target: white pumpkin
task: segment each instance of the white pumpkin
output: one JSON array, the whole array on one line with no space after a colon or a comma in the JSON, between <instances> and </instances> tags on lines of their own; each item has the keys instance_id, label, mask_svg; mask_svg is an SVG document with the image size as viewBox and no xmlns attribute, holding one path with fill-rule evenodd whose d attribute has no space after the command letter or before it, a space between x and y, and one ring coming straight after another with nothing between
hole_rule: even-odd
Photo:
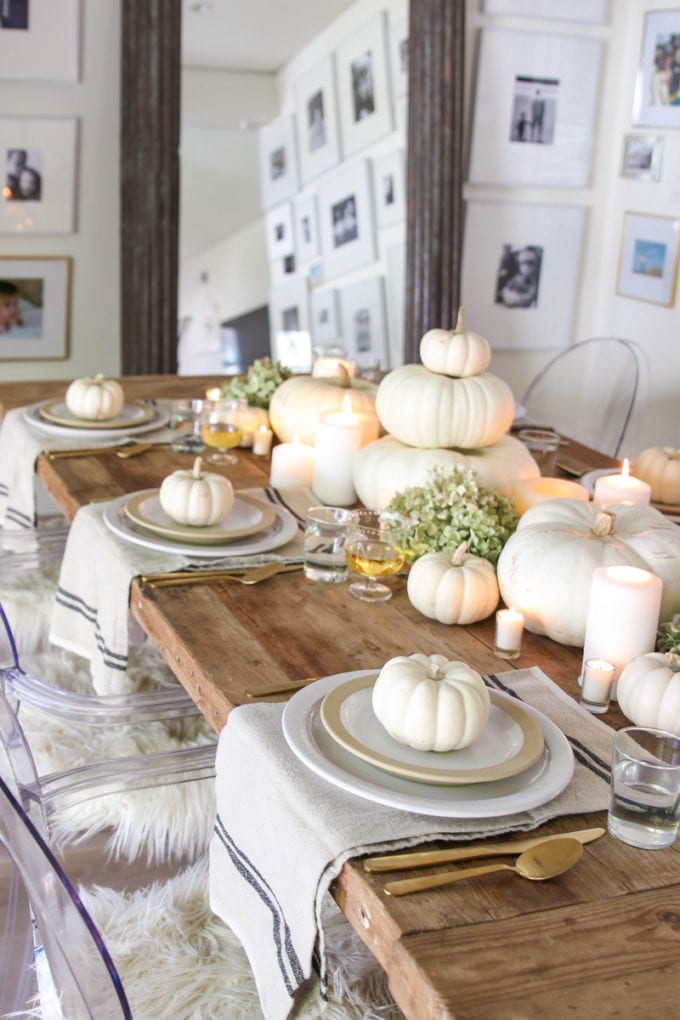
<instances>
[{"instance_id":1,"label":"white pumpkin","mask_svg":"<svg viewBox=\"0 0 680 1020\"><path fill-rule=\"evenodd\" d=\"M432 329L425 333L421 340L419 349L421 361L429 371L455 377L466 377L479 374L485 370L490 363L492 354L488 341L479 334L463 329L463 309L459 308L457 322L454 330Z\"/></svg>"},{"instance_id":2,"label":"white pumpkin","mask_svg":"<svg viewBox=\"0 0 680 1020\"><path fill-rule=\"evenodd\" d=\"M388 661L380 671L372 692L372 705L375 715L391 736L399 742L423 751L449 751L466 747L476 739L486 724L490 709L490 697L480 674L461 661L448 661L445 656L415 653L409 656L399 656Z\"/></svg>"},{"instance_id":3,"label":"white pumpkin","mask_svg":"<svg viewBox=\"0 0 680 1020\"><path fill-rule=\"evenodd\" d=\"M496 566L501 595L506 605L513 605L525 615L527 629L566 645L583 646L589 597L594 569L600 566L628 565L651 571L663 580L663 588L660 620L667 620L680 610L680 529L656 509L645 506L617 505L614 512L604 510L597 504L570 499L558 499L544 502L530 508L520 519L517 529L504 546Z\"/></svg>"},{"instance_id":4,"label":"white pumpkin","mask_svg":"<svg viewBox=\"0 0 680 1020\"><path fill-rule=\"evenodd\" d=\"M653 447L645 450L638 456L635 462L635 476L651 486L651 498L656 502L674 505L680 504L680 450L669 447Z\"/></svg>"},{"instance_id":5,"label":"white pumpkin","mask_svg":"<svg viewBox=\"0 0 680 1020\"><path fill-rule=\"evenodd\" d=\"M640 656L631 662L620 674L617 684L617 701L624 715L636 725L659 728L680 736L680 656L673 653L658 653L654 652Z\"/></svg>"},{"instance_id":6,"label":"white pumpkin","mask_svg":"<svg viewBox=\"0 0 680 1020\"><path fill-rule=\"evenodd\" d=\"M123 388L116 380L106 378L101 374L97 374L94 378L86 377L74 380L69 386L66 392L65 401L67 408L74 416L87 420L108 420L117 416L123 408L125 399Z\"/></svg>"},{"instance_id":7,"label":"white pumpkin","mask_svg":"<svg viewBox=\"0 0 680 1020\"><path fill-rule=\"evenodd\" d=\"M406 444L419 447L454 447L472 449L492 445L509 430L515 416L515 403L511 390L503 380L487 372L465 378L455 378L430 372L424 366L409 364L388 373L379 384L376 396L376 409L381 423L385 430Z\"/></svg>"},{"instance_id":8,"label":"white pumpkin","mask_svg":"<svg viewBox=\"0 0 680 1020\"><path fill-rule=\"evenodd\" d=\"M354 485L361 503L372 509L384 509L396 493L410 487L424 485L428 480L430 469L437 465L447 466L458 465L475 470L479 483L485 487L503 490L513 480L523 478L530 479L539 477L539 467L523 443L511 435L505 435L494 444L477 449L465 450L433 448L425 449L406 445L392 436L386 436L369 444L359 451L355 458L353 468Z\"/></svg>"},{"instance_id":9,"label":"white pumpkin","mask_svg":"<svg viewBox=\"0 0 680 1020\"><path fill-rule=\"evenodd\" d=\"M346 373L341 377L332 378L307 376L295 376L283 382L275 391L270 401L269 416L272 429L282 442L291 442L296 434L302 443L313 445L319 420L325 416L342 410L345 396L349 394L353 412L359 414L370 412L371 421L366 422L366 443L376 437L375 406L376 385L363 379L349 379Z\"/></svg>"},{"instance_id":10,"label":"white pumpkin","mask_svg":"<svg viewBox=\"0 0 680 1020\"><path fill-rule=\"evenodd\" d=\"M234 502L234 493L232 483L220 474L201 472L201 457L195 459L193 470L177 470L164 479L160 488L159 497L162 509L174 521L180 524L201 527L215 524L223 519L231 512Z\"/></svg>"},{"instance_id":11,"label":"white pumpkin","mask_svg":"<svg viewBox=\"0 0 680 1020\"><path fill-rule=\"evenodd\" d=\"M425 616L441 623L464 625L485 619L495 610L499 599L499 591L494 568L489 560L467 553L468 543L464 541L452 557L442 552L426 553L413 563L410 569L407 582L407 593L412 605Z\"/></svg>"}]
</instances>

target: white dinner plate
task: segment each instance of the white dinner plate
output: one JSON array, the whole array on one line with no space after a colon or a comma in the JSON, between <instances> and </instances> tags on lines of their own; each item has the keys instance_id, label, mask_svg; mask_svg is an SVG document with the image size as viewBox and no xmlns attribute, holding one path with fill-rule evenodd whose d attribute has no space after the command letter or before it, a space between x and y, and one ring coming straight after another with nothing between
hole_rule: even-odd
<instances>
[{"instance_id":1,"label":"white dinner plate","mask_svg":"<svg viewBox=\"0 0 680 1020\"><path fill-rule=\"evenodd\" d=\"M44 402L40 402L25 408L24 413L25 420L45 434L73 439L103 440L112 439L119 439L126 436L135 436L158 429L166 425L169 419L169 413L159 407L155 407L152 419L139 424L113 428L79 428L63 425L57 425L42 418L40 410Z\"/></svg>"},{"instance_id":2,"label":"white dinner plate","mask_svg":"<svg viewBox=\"0 0 680 1020\"><path fill-rule=\"evenodd\" d=\"M105 420L88 420L75 415L70 412L64 401L49 401L41 404L38 413L42 419L52 424L63 425L69 428L85 428L99 431L101 429L117 429L143 424L153 419L155 411L154 406L140 401L125 404L119 413L113 417Z\"/></svg>"},{"instance_id":3,"label":"white dinner plate","mask_svg":"<svg viewBox=\"0 0 680 1020\"><path fill-rule=\"evenodd\" d=\"M610 467L608 468L592 470L581 476L580 482L588 491L593 496L594 492L596 480L600 477L619 473L616 467ZM664 514L670 520L680 524L680 506L660 503L652 501L651 506Z\"/></svg>"},{"instance_id":4,"label":"white dinner plate","mask_svg":"<svg viewBox=\"0 0 680 1020\"><path fill-rule=\"evenodd\" d=\"M111 531L124 541L156 551L196 558L217 558L249 555L268 551L280 547L296 536L298 525L292 514L277 505L271 505L275 515L273 523L255 535L237 539L226 544L215 544L204 546L175 540L152 534L134 523L125 513L125 504L130 500L130 494L126 494L108 503L104 509L104 521ZM144 490L151 493L155 490Z\"/></svg>"},{"instance_id":5,"label":"white dinner plate","mask_svg":"<svg viewBox=\"0 0 680 1020\"><path fill-rule=\"evenodd\" d=\"M283 733L293 753L313 771L332 784L369 801L420 814L452 818L485 818L505 816L535 808L553 799L565 788L573 776L574 758L568 741L555 724L529 705L523 703L523 708L535 718L543 733L545 745L542 755L534 765L518 775L501 780L478 784L454 786L436 786L401 778L378 769L342 748L327 732L321 720L321 704L325 696L337 686L353 678L372 674L376 671L356 671L323 678L297 692L285 706L283 716Z\"/></svg>"},{"instance_id":6,"label":"white dinner plate","mask_svg":"<svg viewBox=\"0 0 680 1020\"><path fill-rule=\"evenodd\" d=\"M172 540L209 545L222 544L256 534L275 522L275 514L272 506L248 496L235 495L233 506L229 514L217 523L201 527L179 524L166 514L160 503L159 489L143 492L130 496L124 508L127 516L136 524L155 534Z\"/></svg>"}]
</instances>

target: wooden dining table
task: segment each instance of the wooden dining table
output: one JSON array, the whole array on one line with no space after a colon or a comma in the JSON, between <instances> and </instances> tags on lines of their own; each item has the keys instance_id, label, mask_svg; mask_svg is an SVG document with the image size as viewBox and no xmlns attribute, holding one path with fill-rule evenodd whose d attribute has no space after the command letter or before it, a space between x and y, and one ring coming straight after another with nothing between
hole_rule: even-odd
<instances>
[{"instance_id":1,"label":"wooden dining table","mask_svg":"<svg viewBox=\"0 0 680 1020\"><path fill-rule=\"evenodd\" d=\"M607 835L590 845L578 867L553 882L533 883L500 873L451 887L397 898L384 895L384 884L395 875L367 874L359 858L346 863L332 890L338 904L387 973L392 994L408 1020L598 1017L678 1016L677 983L680 976L680 857L677 846L654 852L635 849ZM135 577L130 588L130 610L218 733L226 725L232 708L254 701L247 693L265 685L379 667L390 657L419 651L463 660L484 674L537 666L576 700L582 651L525 631L519 658L511 662L495 656L493 618L468 626L445 626L425 618L410 605L402 577L393 580L393 599L376 605L356 601L343 584L316 584L298 572L279 575L250 588L230 580L180 587L152 588ZM88 503L159 485L168 472L191 462L165 445L125 461L105 454L61 460L38 457L36 472L67 519ZM123 381L129 397L200 396L215 378L134 377ZM0 400L5 408L63 394L64 383L0 384ZM236 466L226 471L238 489L268 482L269 460L240 449ZM568 440L557 458L569 474L612 465L613 460ZM540 827L547 834L607 824L604 812L559 818ZM602 718L615 729L626 722L616 703Z\"/></svg>"}]
</instances>

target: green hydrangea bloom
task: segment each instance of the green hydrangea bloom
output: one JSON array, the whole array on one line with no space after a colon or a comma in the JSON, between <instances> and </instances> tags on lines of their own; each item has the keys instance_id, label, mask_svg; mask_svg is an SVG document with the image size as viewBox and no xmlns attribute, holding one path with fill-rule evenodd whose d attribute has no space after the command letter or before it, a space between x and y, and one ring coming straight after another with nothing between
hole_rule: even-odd
<instances>
[{"instance_id":1,"label":"green hydrangea bloom","mask_svg":"<svg viewBox=\"0 0 680 1020\"><path fill-rule=\"evenodd\" d=\"M665 653L671 652L672 653L680 654L680 613L676 613L671 620L660 624L657 635L656 649L660 652Z\"/></svg>"},{"instance_id":2,"label":"green hydrangea bloom","mask_svg":"<svg viewBox=\"0 0 680 1020\"><path fill-rule=\"evenodd\" d=\"M271 398L278 386L292 375L291 371L278 362L272 362L269 356L255 360L249 368L245 377L241 376L235 377L222 387L221 393L222 399L246 399L250 406L268 409Z\"/></svg>"}]
</instances>

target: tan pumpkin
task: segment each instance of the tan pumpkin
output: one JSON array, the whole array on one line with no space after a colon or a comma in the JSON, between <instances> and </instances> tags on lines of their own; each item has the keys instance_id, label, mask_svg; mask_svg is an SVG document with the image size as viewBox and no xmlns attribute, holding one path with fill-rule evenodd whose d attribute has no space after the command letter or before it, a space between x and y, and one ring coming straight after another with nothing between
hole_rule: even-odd
<instances>
[{"instance_id":1,"label":"tan pumpkin","mask_svg":"<svg viewBox=\"0 0 680 1020\"><path fill-rule=\"evenodd\" d=\"M427 553L419 558L410 568L407 583L407 594L412 605L425 616L441 623L465 625L484 619L492 613L498 604L499 591L494 568L488 560L467 553L469 543L463 542L452 557L440 552Z\"/></svg>"},{"instance_id":2,"label":"tan pumpkin","mask_svg":"<svg viewBox=\"0 0 680 1020\"><path fill-rule=\"evenodd\" d=\"M455 330L432 329L425 333L420 342L419 352L422 363L429 371L455 377L466 377L479 374L487 368L491 360L491 349L487 340L477 333L463 329L463 309L459 308Z\"/></svg>"},{"instance_id":3,"label":"tan pumpkin","mask_svg":"<svg viewBox=\"0 0 680 1020\"><path fill-rule=\"evenodd\" d=\"M502 549L497 565L497 574L501 595L506 605L513 605L525 615L527 629L566 645L583 646L593 570L601 566L628 565L651 571L663 581L661 621L669 620L680 608L680 529L653 507L619 504L615 512L605 511L597 504L568 499L556 499L531 507L520 519L517 529Z\"/></svg>"},{"instance_id":4,"label":"tan pumpkin","mask_svg":"<svg viewBox=\"0 0 680 1020\"><path fill-rule=\"evenodd\" d=\"M625 667L617 681L617 701L624 715L636 725L659 728L680 736L680 656L674 653L664 653L653 652L638 657Z\"/></svg>"},{"instance_id":5,"label":"tan pumpkin","mask_svg":"<svg viewBox=\"0 0 680 1020\"><path fill-rule=\"evenodd\" d=\"M223 476L215 473L201 473L201 457L194 460L193 470L178 470L165 477L159 490L159 498L162 509L174 521L180 524L201 527L217 524L231 512L234 502L234 491L231 482Z\"/></svg>"},{"instance_id":6,"label":"tan pumpkin","mask_svg":"<svg viewBox=\"0 0 680 1020\"><path fill-rule=\"evenodd\" d=\"M515 403L511 390L503 380L487 372L465 378L455 378L433 373L421 365L406 365L387 374L380 383L376 396L376 407L380 421L386 431L408 445L420 447L451 447L470 449L487 446L497 442L509 429L515 416Z\"/></svg>"},{"instance_id":7,"label":"tan pumpkin","mask_svg":"<svg viewBox=\"0 0 680 1020\"><path fill-rule=\"evenodd\" d=\"M651 498L656 502L674 505L680 504L680 450L668 446L647 448L637 458L635 462L635 476L651 486Z\"/></svg>"},{"instance_id":8,"label":"tan pumpkin","mask_svg":"<svg viewBox=\"0 0 680 1020\"><path fill-rule=\"evenodd\" d=\"M271 426L278 438L283 442L291 442L296 434L302 443L313 445L319 420L325 416L342 410L345 396L350 395L353 413L371 415L366 421L368 439L375 438L375 384L361 379L349 379L346 373L341 377L330 378L307 376L295 376L283 382L275 391L270 402L269 415Z\"/></svg>"},{"instance_id":9,"label":"tan pumpkin","mask_svg":"<svg viewBox=\"0 0 680 1020\"><path fill-rule=\"evenodd\" d=\"M74 416L87 420L108 420L117 416L123 408L125 399L122 386L115 380L105 378L103 374L98 374L94 377L85 377L74 380L69 386L66 392L65 401L67 408Z\"/></svg>"},{"instance_id":10,"label":"tan pumpkin","mask_svg":"<svg viewBox=\"0 0 680 1020\"><path fill-rule=\"evenodd\" d=\"M432 448L424 449L406 445L392 436L386 436L364 447L356 456L353 469L354 485L361 503L372 509L384 509L396 493L410 487L424 485L428 480L430 469L436 465L459 465L475 470L480 484L488 488L504 489L512 480L523 478L538 478L539 470L533 458L525 446L513 436L505 435L494 444L477 449L464 450Z\"/></svg>"}]
</instances>

